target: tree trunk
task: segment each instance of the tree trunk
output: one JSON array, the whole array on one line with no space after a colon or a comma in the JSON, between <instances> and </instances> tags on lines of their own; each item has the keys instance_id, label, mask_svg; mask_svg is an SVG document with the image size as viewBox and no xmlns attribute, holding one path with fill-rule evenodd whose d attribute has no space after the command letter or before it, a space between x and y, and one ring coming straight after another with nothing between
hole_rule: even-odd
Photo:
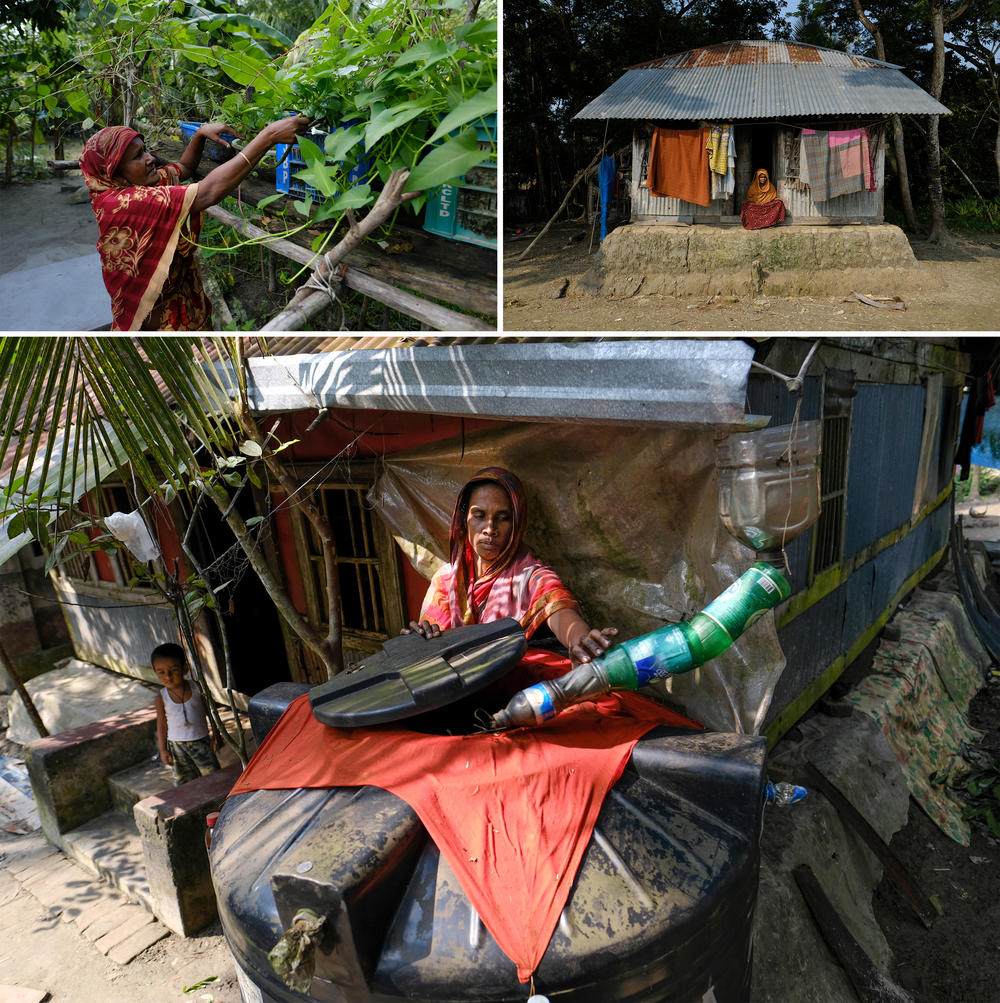
<instances>
[{"instance_id":1,"label":"tree trunk","mask_svg":"<svg viewBox=\"0 0 1000 1003\"><path fill-rule=\"evenodd\" d=\"M941 154L939 134L940 115L929 116L928 133L928 155L929 189L931 208L931 230L927 239L937 243L951 243L951 237L947 223L941 176ZM933 55L931 85L932 96L939 102L942 98L945 64L944 17L943 0L931 0L930 10L933 39Z\"/></svg>"},{"instance_id":2,"label":"tree trunk","mask_svg":"<svg viewBox=\"0 0 1000 1003\"><path fill-rule=\"evenodd\" d=\"M893 140L903 213L909 230L915 233L919 228L912 200L909 182L906 158L904 134L900 115L896 114L891 116L893 129Z\"/></svg>"},{"instance_id":3,"label":"tree trunk","mask_svg":"<svg viewBox=\"0 0 1000 1003\"><path fill-rule=\"evenodd\" d=\"M998 182L1000 182L1000 114L998 114L998 121L995 142L995 161L997 172ZM998 111L1000 111L1000 101L998 101Z\"/></svg>"},{"instance_id":4,"label":"tree trunk","mask_svg":"<svg viewBox=\"0 0 1000 1003\"><path fill-rule=\"evenodd\" d=\"M908 229L912 232L919 230L913 206L909 183L902 123L900 115L894 113L891 117L893 128L893 140L902 206ZM875 42L877 58L886 62L885 46L881 30L865 13L860 0L852 0L856 15Z\"/></svg>"},{"instance_id":5,"label":"tree trunk","mask_svg":"<svg viewBox=\"0 0 1000 1003\"><path fill-rule=\"evenodd\" d=\"M339 573L336 558L336 547L333 530L321 507L311 500L310 496L273 451L265 435L251 414L244 401L237 414L240 425L245 434L261 448L265 463L290 501L298 507L314 529L321 542L328 600L328 634L322 641L322 651L317 651L323 658L330 678L343 669L342 615L340 598Z\"/></svg>"},{"instance_id":6,"label":"tree trunk","mask_svg":"<svg viewBox=\"0 0 1000 1003\"><path fill-rule=\"evenodd\" d=\"M235 535L236 539L282 618L305 645L315 652L323 663L330 677L342 668L342 657L338 660L328 641L299 613L283 585L272 571L264 556L240 515L230 504L230 499L226 493L206 486L206 490Z\"/></svg>"}]
</instances>

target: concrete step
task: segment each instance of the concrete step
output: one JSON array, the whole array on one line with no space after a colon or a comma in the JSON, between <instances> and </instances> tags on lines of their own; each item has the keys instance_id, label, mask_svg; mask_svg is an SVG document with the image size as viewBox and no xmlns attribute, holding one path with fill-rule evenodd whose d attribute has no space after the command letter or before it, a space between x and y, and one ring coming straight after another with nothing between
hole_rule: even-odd
<instances>
[{"instance_id":1,"label":"concrete step","mask_svg":"<svg viewBox=\"0 0 1000 1003\"><path fill-rule=\"evenodd\" d=\"M174 786L171 767L165 765L158 758L135 765L108 777L108 786L110 791L113 807L127 817L132 818L133 805L150 796L164 792Z\"/></svg>"},{"instance_id":2,"label":"concrete step","mask_svg":"<svg viewBox=\"0 0 1000 1003\"><path fill-rule=\"evenodd\" d=\"M153 912L154 908L142 845L134 820L115 811L109 811L62 835L65 852L91 871L101 876L131 899Z\"/></svg>"}]
</instances>

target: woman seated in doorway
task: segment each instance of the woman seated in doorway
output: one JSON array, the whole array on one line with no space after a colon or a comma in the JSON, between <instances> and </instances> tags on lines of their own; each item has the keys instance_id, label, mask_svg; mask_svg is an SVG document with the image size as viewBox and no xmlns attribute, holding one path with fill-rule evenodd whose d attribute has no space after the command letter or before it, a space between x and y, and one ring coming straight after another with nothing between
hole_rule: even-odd
<instances>
[{"instance_id":1,"label":"woman seated in doorway","mask_svg":"<svg viewBox=\"0 0 1000 1003\"><path fill-rule=\"evenodd\" d=\"M222 124L201 125L178 161L159 168L138 131L122 125L103 128L85 143L79 165L89 190L99 229L98 245L105 284L111 297L112 330L212 330L211 306L203 290L194 253L200 231L202 210L218 203L236 189L265 153L277 143L292 143L310 122L304 116L293 116L269 124L238 153L193 185L181 185L196 171L207 138L229 146L222 134L239 135Z\"/></svg>"},{"instance_id":2,"label":"woman seated in doorway","mask_svg":"<svg viewBox=\"0 0 1000 1003\"><path fill-rule=\"evenodd\" d=\"M744 229L757 229L770 227L784 221L786 212L783 201L777 197L776 188L770 180L767 170L763 168L756 170L741 211L741 219Z\"/></svg>"},{"instance_id":3,"label":"woman seated in doorway","mask_svg":"<svg viewBox=\"0 0 1000 1003\"><path fill-rule=\"evenodd\" d=\"M489 467L479 471L460 491L450 525L450 563L443 565L433 577L422 605L419 622L413 620L403 633L417 632L428 638L439 636L442 630L474 623L488 623L507 617L517 618L529 639L546 623L576 664L601 656L610 646L618 628L591 629L580 614L578 604L552 569L537 560L523 542L527 524L527 500L520 480L505 468Z\"/></svg>"}]
</instances>

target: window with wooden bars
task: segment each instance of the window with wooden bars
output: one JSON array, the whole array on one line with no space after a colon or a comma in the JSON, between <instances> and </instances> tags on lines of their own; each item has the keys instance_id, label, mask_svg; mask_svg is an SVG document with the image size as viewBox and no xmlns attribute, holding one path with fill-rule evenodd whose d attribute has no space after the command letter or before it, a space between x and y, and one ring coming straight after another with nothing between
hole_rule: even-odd
<instances>
[{"instance_id":1,"label":"window with wooden bars","mask_svg":"<svg viewBox=\"0 0 1000 1003\"><path fill-rule=\"evenodd\" d=\"M395 545L390 534L365 500L372 481L366 480L323 483L313 498L321 507L332 528L339 585L346 663L375 650L405 625L404 606ZM295 519L301 566L305 569L304 584L311 623L321 629L328 628L328 594L322 542L309 521L297 513ZM306 661L311 672L319 668L318 660L307 654Z\"/></svg>"}]
</instances>

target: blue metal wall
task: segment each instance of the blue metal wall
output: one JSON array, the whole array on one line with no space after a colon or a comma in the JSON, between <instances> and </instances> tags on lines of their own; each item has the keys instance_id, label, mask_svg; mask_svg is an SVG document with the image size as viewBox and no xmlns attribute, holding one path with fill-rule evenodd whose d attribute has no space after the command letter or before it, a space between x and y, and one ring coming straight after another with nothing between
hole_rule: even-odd
<instances>
[{"instance_id":1,"label":"blue metal wall","mask_svg":"<svg viewBox=\"0 0 1000 1003\"><path fill-rule=\"evenodd\" d=\"M859 385L853 409L847 491L847 508L843 556L849 557L910 520L922 438L925 389L920 386Z\"/></svg>"},{"instance_id":2,"label":"blue metal wall","mask_svg":"<svg viewBox=\"0 0 1000 1003\"><path fill-rule=\"evenodd\" d=\"M951 506L946 502L915 526L910 532L856 569L844 583L812 605L778 632L788 665L777 685L765 728L840 657L848 652L891 604L906 581L947 543L951 514ZM925 391L924 386L861 384L854 402L848 474L844 559L848 559L910 522L921 447ZM957 397L952 388L945 388L942 397L940 434L935 439L931 459L932 480L940 493L950 480ZM812 530L787 547L794 594L806 588Z\"/></svg>"}]
</instances>

